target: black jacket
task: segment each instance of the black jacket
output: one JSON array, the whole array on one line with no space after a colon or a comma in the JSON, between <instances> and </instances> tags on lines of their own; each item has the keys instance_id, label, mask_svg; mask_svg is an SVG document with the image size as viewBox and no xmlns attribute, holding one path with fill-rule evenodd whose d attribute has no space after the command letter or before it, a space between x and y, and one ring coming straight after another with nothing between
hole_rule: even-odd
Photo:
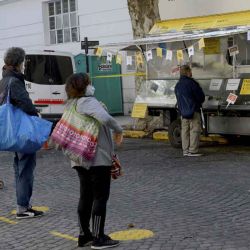
<instances>
[{"instance_id":1,"label":"black jacket","mask_svg":"<svg viewBox=\"0 0 250 250\"><path fill-rule=\"evenodd\" d=\"M175 87L175 93L176 95L178 108L183 118L191 119L193 116L194 112L200 112L200 109L205 99L205 96L203 91L198 82L197 82L192 78L185 76L181 76L176 86Z\"/></svg>"},{"instance_id":2,"label":"black jacket","mask_svg":"<svg viewBox=\"0 0 250 250\"><path fill-rule=\"evenodd\" d=\"M3 68L3 71L2 75L3 77L0 82L0 105L2 105L6 100L8 88L9 83L10 85L10 102L15 106L19 108L25 112L26 113L33 116L38 116L37 111L30 98L29 99L29 94L26 89L25 86L24 75L18 72L10 70Z\"/></svg>"}]
</instances>

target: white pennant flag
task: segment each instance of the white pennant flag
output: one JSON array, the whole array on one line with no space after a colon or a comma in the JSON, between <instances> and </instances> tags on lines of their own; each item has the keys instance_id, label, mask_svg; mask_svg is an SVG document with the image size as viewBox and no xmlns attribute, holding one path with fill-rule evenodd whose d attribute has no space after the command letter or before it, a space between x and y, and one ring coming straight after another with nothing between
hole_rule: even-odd
<instances>
[{"instance_id":1,"label":"white pennant flag","mask_svg":"<svg viewBox=\"0 0 250 250\"><path fill-rule=\"evenodd\" d=\"M150 50L146 52L146 56L147 60L148 61L153 59L152 50Z\"/></svg>"},{"instance_id":2,"label":"white pennant flag","mask_svg":"<svg viewBox=\"0 0 250 250\"><path fill-rule=\"evenodd\" d=\"M173 54L171 50L167 50L166 55L166 60L170 60L171 62Z\"/></svg>"},{"instance_id":3,"label":"white pennant flag","mask_svg":"<svg viewBox=\"0 0 250 250\"><path fill-rule=\"evenodd\" d=\"M127 65L132 65L132 56L127 56Z\"/></svg>"},{"instance_id":4,"label":"white pennant flag","mask_svg":"<svg viewBox=\"0 0 250 250\"><path fill-rule=\"evenodd\" d=\"M112 61L112 53L108 52L107 53L107 61L110 62Z\"/></svg>"},{"instance_id":5,"label":"white pennant flag","mask_svg":"<svg viewBox=\"0 0 250 250\"><path fill-rule=\"evenodd\" d=\"M193 56L194 54L194 46L190 46L189 48L188 46L188 51L189 57Z\"/></svg>"}]
</instances>

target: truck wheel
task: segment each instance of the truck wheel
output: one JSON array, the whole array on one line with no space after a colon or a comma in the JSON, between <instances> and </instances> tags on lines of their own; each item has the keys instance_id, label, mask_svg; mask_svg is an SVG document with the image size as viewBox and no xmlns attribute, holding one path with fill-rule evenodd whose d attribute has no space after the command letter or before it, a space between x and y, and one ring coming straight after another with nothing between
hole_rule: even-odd
<instances>
[{"instance_id":1,"label":"truck wheel","mask_svg":"<svg viewBox=\"0 0 250 250\"><path fill-rule=\"evenodd\" d=\"M180 119L176 119L178 120L174 120L169 126L168 131L169 140L171 145L175 148L181 148L181 121Z\"/></svg>"}]
</instances>

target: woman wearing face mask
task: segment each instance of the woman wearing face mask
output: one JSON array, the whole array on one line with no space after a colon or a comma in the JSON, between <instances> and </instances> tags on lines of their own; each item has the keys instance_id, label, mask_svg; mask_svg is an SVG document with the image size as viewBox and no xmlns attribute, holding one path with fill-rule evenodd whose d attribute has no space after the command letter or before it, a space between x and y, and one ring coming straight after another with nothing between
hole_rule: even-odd
<instances>
[{"instance_id":1,"label":"woman wearing face mask","mask_svg":"<svg viewBox=\"0 0 250 250\"><path fill-rule=\"evenodd\" d=\"M24 75L22 74L25 57L25 52L22 48L16 47L12 47L7 50L4 57L4 62L5 64L2 70L2 79L0 82L0 106L6 101L8 90L10 90L10 101L13 105L22 110L26 113L32 116L37 116L38 114L36 109L31 100L27 91L25 87ZM16 218L18 219L33 218L38 217L43 215L43 212L32 209L30 202L33 190L34 172L36 165L36 153L30 154L23 154L16 152L14 158L14 165L13 163L15 174L16 191L17 207L17 211ZM6 128L8 125L6 123Z\"/></svg>"},{"instance_id":2,"label":"woman wearing face mask","mask_svg":"<svg viewBox=\"0 0 250 250\"><path fill-rule=\"evenodd\" d=\"M119 241L112 240L110 237L104 234L104 228L106 213L106 206L109 196L110 190L111 168L112 163L113 143L110 129L113 129L113 137L116 144L120 145L123 139L122 134L122 129L114 118L110 116L102 104L101 105L93 95L95 90L91 83L88 75L81 73L70 75L66 82L66 92L69 100L74 99L78 99L76 109L78 113L94 117L100 124L96 154L94 158L89 166L80 166L73 162L72 163L72 167L77 170L80 182L80 196L78 208L78 212L80 231L78 242L78 247L83 247L92 243L91 248L94 249L103 249L113 247L118 245ZM90 219L92 215L92 233L90 230Z\"/></svg>"}]
</instances>

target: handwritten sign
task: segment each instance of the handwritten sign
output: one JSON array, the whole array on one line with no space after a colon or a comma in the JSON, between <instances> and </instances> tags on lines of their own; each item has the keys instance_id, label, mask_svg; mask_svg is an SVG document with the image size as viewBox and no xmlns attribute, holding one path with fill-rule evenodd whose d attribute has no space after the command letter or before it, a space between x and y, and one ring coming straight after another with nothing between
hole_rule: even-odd
<instances>
[{"instance_id":1,"label":"handwritten sign","mask_svg":"<svg viewBox=\"0 0 250 250\"><path fill-rule=\"evenodd\" d=\"M236 45L233 46L229 48L228 48L230 56L233 56L239 54L238 46Z\"/></svg>"},{"instance_id":2,"label":"handwritten sign","mask_svg":"<svg viewBox=\"0 0 250 250\"><path fill-rule=\"evenodd\" d=\"M145 118L147 111L147 104L141 103L135 103L133 107L131 117L136 118Z\"/></svg>"}]
</instances>

